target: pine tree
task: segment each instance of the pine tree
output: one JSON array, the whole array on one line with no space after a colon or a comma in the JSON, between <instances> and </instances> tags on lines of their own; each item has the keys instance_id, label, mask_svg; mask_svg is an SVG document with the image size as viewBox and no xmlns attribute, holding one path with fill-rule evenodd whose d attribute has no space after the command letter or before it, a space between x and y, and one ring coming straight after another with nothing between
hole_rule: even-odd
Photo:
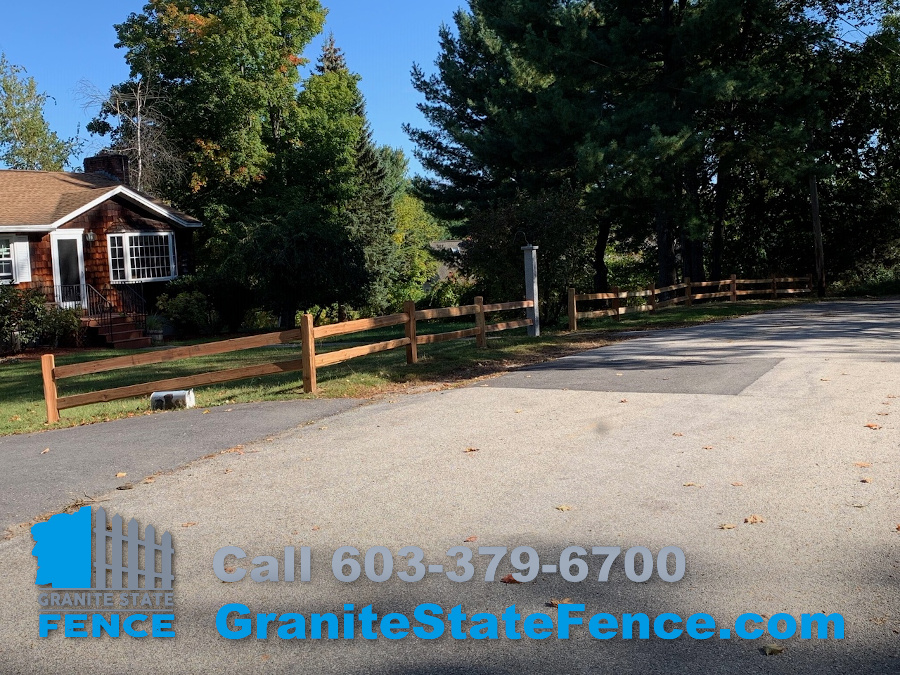
<instances>
[{"instance_id":1,"label":"pine tree","mask_svg":"<svg viewBox=\"0 0 900 675\"><path fill-rule=\"evenodd\" d=\"M398 273L397 245L394 239L395 223L393 205L393 193L386 169L373 141L370 125L366 117L364 105L360 104L358 112L364 123L355 149L356 191L347 208L349 239L361 247L367 273L366 302L374 310L384 310L390 302L390 289Z\"/></svg>"},{"instance_id":2,"label":"pine tree","mask_svg":"<svg viewBox=\"0 0 900 675\"><path fill-rule=\"evenodd\" d=\"M336 46L335 38L332 31L324 45L316 67L316 72L321 75L329 73L348 72L348 68L342 50Z\"/></svg>"}]
</instances>

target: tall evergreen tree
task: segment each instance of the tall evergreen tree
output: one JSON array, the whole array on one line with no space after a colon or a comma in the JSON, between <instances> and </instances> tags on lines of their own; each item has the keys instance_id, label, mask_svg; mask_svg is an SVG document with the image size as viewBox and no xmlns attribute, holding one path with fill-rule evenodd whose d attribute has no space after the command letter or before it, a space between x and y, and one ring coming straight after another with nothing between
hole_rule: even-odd
<instances>
[{"instance_id":1,"label":"tall evergreen tree","mask_svg":"<svg viewBox=\"0 0 900 675\"><path fill-rule=\"evenodd\" d=\"M337 47L334 34L330 33L327 41L323 46L323 50L316 67L316 73L323 74L349 71L345 58L341 49Z\"/></svg>"},{"instance_id":2,"label":"tall evergreen tree","mask_svg":"<svg viewBox=\"0 0 900 675\"><path fill-rule=\"evenodd\" d=\"M511 194L523 191L532 198L564 179L576 190L596 229L595 285L602 288L606 274L603 262L608 233L635 250L651 247L656 254L657 283L670 284L680 274L702 280L709 264L717 277L735 262L728 252L760 225L759 218L742 214L746 205L759 214L782 198L806 205L805 214L792 215L781 229L792 235L757 239L744 259L758 271L774 271L788 259L764 254L792 241L795 269L809 269L812 258L810 187L834 171L824 147L831 127L841 122L825 105L841 86L835 66L850 47L842 41L841 22L853 21L869 25L897 3L877 0L840 1L730 0L597 0L470 0L470 11L456 14L457 34L442 29L438 74L430 79L414 69L413 83L426 99L421 107L432 128L409 130L425 166L437 178L420 180L417 187L433 209L471 217L487 202L516 204Z\"/></svg>"}]
</instances>

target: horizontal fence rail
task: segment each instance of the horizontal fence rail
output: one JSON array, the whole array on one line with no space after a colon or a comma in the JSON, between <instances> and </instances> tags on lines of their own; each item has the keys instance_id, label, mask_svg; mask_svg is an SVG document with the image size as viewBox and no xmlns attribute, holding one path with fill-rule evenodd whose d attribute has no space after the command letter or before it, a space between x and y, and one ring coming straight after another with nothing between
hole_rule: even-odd
<instances>
[{"instance_id":1,"label":"horizontal fence rail","mask_svg":"<svg viewBox=\"0 0 900 675\"><path fill-rule=\"evenodd\" d=\"M408 365L418 362L418 346L474 337L479 348L486 348L488 333L533 326L534 319L487 323L487 315L494 313L536 309L534 302L526 301L485 305L479 296L472 305L424 310L416 310L414 302L407 302L402 313L315 327L312 315L303 314L300 328L247 337L153 351L57 367L53 353L42 356L42 375L48 423L59 422L59 411L86 405L148 395L158 391L184 389L274 374L302 371L304 393L317 392L317 369L363 356L405 347ZM223 354L274 345L299 342L301 346L301 358L154 381L60 397L58 393L58 382L64 379L199 357ZM400 325L404 326L405 337L316 354L316 340ZM472 316L476 319L473 328L434 334L418 335L417 326L418 321L461 317Z\"/></svg>"},{"instance_id":2,"label":"horizontal fence rail","mask_svg":"<svg viewBox=\"0 0 900 675\"><path fill-rule=\"evenodd\" d=\"M763 279L741 279L733 275L731 279L720 281L693 282L688 277L682 283L659 288L653 286L648 289L632 291L621 290L615 287L605 293L578 294L574 288L569 288L568 303L569 331L578 330L578 320L585 319L612 317L616 319L623 315L642 312L652 312L656 310L681 304L690 307L694 302L723 299L735 302L740 298L754 296L775 299L781 297L812 293L812 277L790 277ZM579 311L579 303L605 301L607 308L589 311ZM622 303L633 298L646 298L646 304L628 305Z\"/></svg>"}]
</instances>

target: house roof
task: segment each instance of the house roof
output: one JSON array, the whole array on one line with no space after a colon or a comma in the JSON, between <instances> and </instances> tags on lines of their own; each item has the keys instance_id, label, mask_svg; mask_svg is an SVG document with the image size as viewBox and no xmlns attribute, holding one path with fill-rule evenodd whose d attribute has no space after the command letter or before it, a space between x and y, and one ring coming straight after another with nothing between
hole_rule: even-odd
<instances>
[{"instance_id":1,"label":"house roof","mask_svg":"<svg viewBox=\"0 0 900 675\"><path fill-rule=\"evenodd\" d=\"M162 218L182 227L199 227L203 224L198 220L176 210L164 203L124 185L104 174L5 170L0 170L0 231L49 231L57 228L93 207L109 199L118 196L146 209Z\"/></svg>"}]
</instances>

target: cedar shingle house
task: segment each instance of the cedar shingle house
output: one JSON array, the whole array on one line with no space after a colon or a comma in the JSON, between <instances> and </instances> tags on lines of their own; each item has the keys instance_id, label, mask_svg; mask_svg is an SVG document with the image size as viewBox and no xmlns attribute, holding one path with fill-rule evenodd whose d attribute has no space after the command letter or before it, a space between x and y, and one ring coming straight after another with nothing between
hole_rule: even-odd
<instances>
[{"instance_id":1,"label":"cedar shingle house","mask_svg":"<svg viewBox=\"0 0 900 675\"><path fill-rule=\"evenodd\" d=\"M133 347L148 344L142 328L144 285L162 283L190 271L192 231L202 223L127 185L127 158L120 155L103 155L84 160L85 173L0 170L0 284L12 284L24 288L41 288L51 303L80 310L87 325L98 328L110 344Z\"/></svg>"}]
</instances>

